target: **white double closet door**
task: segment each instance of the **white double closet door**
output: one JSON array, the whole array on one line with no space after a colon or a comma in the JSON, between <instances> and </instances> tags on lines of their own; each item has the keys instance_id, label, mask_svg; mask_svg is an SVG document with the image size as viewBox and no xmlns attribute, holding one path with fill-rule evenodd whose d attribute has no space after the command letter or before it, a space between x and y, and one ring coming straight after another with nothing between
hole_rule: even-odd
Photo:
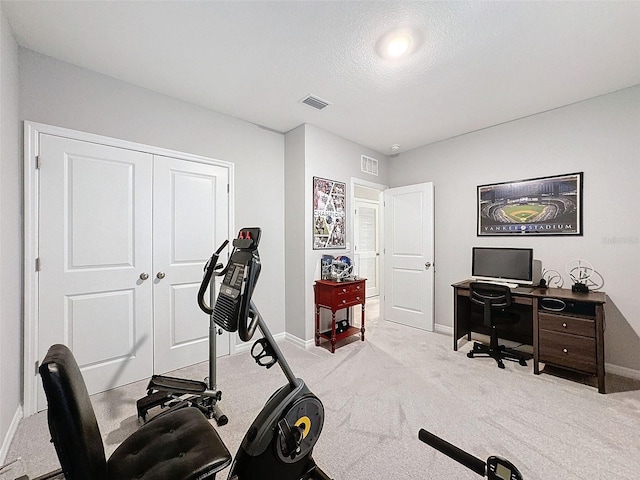
<instances>
[{"instance_id":1,"label":"white double closet door","mask_svg":"<svg viewBox=\"0 0 640 480\"><path fill-rule=\"evenodd\" d=\"M196 300L205 262L229 232L228 168L221 166L175 158L40 133L39 170L38 251L40 267L38 275L38 317L37 334L38 358L42 359L50 345L62 342L71 348L80 366L90 394L96 393L206 360L208 356L209 317L199 310ZM229 354L229 337L226 333L217 337L218 355ZM39 386L38 410L46 409L46 402Z\"/></svg>"}]
</instances>

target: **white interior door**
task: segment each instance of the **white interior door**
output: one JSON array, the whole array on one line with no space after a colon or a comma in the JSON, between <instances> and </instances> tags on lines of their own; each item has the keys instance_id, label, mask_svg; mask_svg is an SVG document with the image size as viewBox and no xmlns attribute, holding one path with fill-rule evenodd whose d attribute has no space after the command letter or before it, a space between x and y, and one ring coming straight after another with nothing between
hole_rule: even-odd
<instances>
[{"instance_id":1,"label":"white interior door","mask_svg":"<svg viewBox=\"0 0 640 480\"><path fill-rule=\"evenodd\" d=\"M54 136L40 134L40 155L39 258L40 262L39 285L38 358L42 359L50 345L62 342L70 347L79 363L90 394L149 377L152 372L152 279L142 280L141 273L152 273L152 215L152 158L149 154ZM42 387L38 384L38 410L46 408Z\"/></svg>"},{"instance_id":2,"label":"white interior door","mask_svg":"<svg viewBox=\"0 0 640 480\"><path fill-rule=\"evenodd\" d=\"M228 169L219 166L160 156L154 156L154 252L153 256L154 310L154 373L159 374L207 360L209 349L209 317L199 309L196 299L206 261L228 235ZM216 335L217 355L229 354L229 334Z\"/></svg>"},{"instance_id":3,"label":"white interior door","mask_svg":"<svg viewBox=\"0 0 640 480\"><path fill-rule=\"evenodd\" d=\"M366 286L366 297L377 296L379 292L379 203L374 201L361 199L355 199L354 234L354 252L357 257L358 273L359 276L367 279Z\"/></svg>"},{"instance_id":4,"label":"white interior door","mask_svg":"<svg viewBox=\"0 0 640 480\"><path fill-rule=\"evenodd\" d=\"M434 203L432 182L384 190L384 197L384 302L384 319L431 331L433 330L434 250Z\"/></svg>"}]
</instances>

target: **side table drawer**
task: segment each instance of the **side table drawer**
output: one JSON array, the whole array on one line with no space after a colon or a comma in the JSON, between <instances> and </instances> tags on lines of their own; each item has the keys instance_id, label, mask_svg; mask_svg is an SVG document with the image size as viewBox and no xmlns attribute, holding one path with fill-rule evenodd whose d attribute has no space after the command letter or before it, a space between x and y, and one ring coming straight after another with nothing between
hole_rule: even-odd
<instances>
[{"instance_id":1,"label":"side table drawer","mask_svg":"<svg viewBox=\"0 0 640 480\"><path fill-rule=\"evenodd\" d=\"M363 295L349 295L340 298L335 304L338 308L345 308L363 303Z\"/></svg>"},{"instance_id":2,"label":"side table drawer","mask_svg":"<svg viewBox=\"0 0 640 480\"><path fill-rule=\"evenodd\" d=\"M364 285L361 283L357 283L355 284L346 284L337 286L333 290L336 298L340 298L344 296L355 295L364 292Z\"/></svg>"},{"instance_id":3,"label":"side table drawer","mask_svg":"<svg viewBox=\"0 0 640 480\"><path fill-rule=\"evenodd\" d=\"M541 329L539 332L539 361L565 367L593 374L596 374L596 347L595 340L592 338L568 334Z\"/></svg>"},{"instance_id":4,"label":"side table drawer","mask_svg":"<svg viewBox=\"0 0 640 480\"><path fill-rule=\"evenodd\" d=\"M539 312L539 328L542 329L577 335L586 336L593 338L595 338L595 321L587 318L582 318L565 315L550 314L543 312Z\"/></svg>"},{"instance_id":5,"label":"side table drawer","mask_svg":"<svg viewBox=\"0 0 640 480\"><path fill-rule=\"evenodd\" d=\"M364 282L361 283L349 284L338 286L333 289L333 305L339 308L344 308L362 303L365 294L364 289Z\"/></svg>"},{"instance_id":6,"label":"side table drawer","mask_svg":"<svg viewBox=\"0 0 640 480\"><path fill-rule=\"evenodd\" d=\"M347 292L342 292L342 289L336 292L335 293L334 301L334 305L339 308L345 308L349 306L356 305L362 303L364 299L364 292L357 290L351 286L351 288L347 288Z\"/></svg>"}]
</instances>

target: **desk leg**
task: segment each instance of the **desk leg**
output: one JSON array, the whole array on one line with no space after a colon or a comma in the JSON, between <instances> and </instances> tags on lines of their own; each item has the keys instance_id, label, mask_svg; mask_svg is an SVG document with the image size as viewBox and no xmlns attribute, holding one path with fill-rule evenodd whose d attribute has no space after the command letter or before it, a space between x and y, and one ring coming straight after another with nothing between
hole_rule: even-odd
<instances>
[{"instance_id":1,"label":"desk leg","mask_svg":"<svg viewBox=\"0 0 640 480\"><path fill-rule=\"evenodd\" d=\"M362 303L361 314L361 340L364 341L365 339L365 303Z\"/></svg>"},{"instance_id":2,"label":"desk leg","mask_svg":"<svg viewBox=\"0 0 640 480\"><path fill-rule=\"evenodd\" d=\"M533 332L533 368L535 376L540 374L539 357L539 308L538 299L534 297L532 308Z\"/></svg>"},{"instance_id":3,"label":"desk leg","mask_svg":"<svg viewBox=\"0 0 640 480\"><path fill-rule=\"evenodd\" d=\"M336 335L336 313L333 309L332 311L331 340L331 353L335 353Z\"/></svg>"},{"instance_id":4,"label":"desk leg","mask_svg":"<svg viewBox=\"0 0 640 480\"><path fill-rule=\"evenodd\" d=\"M596 308L596 370L598 382L598 392L602 394L606 394L605 377L605 365L604 360L605 356L604 351L604 309L603 305L598 305Z\"/></svg>"},{"instance_id":5,"label":"desk leg","mask_svg":"<svg viewBox=\"0 0 640 480\"><path fill-rule=\"evenodd\" d=\"M315 318L315 345L318 346L320 345L320 307L316 307Z\"/></svg>"},{"instance_id":6,"label":"desk leg","mask_svg":"<svg viewBox=\"0 0 640 480\"><path fill-rule=\"evenodd\" d=\"M454 351L458 351L458 293L458 289L454 287L454 315L453 320L454 318L453 325L454 330L453 341L453 347Z\"/></svg>"}]
</instances>

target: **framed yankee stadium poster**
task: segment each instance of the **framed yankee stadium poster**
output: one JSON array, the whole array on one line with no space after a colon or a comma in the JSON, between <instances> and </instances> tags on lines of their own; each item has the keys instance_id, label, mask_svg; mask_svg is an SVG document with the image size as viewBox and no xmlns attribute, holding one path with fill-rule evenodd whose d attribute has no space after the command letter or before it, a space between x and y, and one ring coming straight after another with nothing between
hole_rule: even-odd
<instances>
[{"instance_id":1,"label":"framed yankee stadium poster","mask_svg":"<svg viewBox=\"0 0 640 480\"><path fill-rule=\"evenodd\" d=\"M313 249L328 249L345 248L346 244L346 202L345 198L346 184L344 183L317 177L313 177Z\"/></svg>"},{"instance_id":2,"label":"framed yankee stadium poster","mask_svg":"<svg viewBox=\"0 0 640 480\"><path fill-rule=\"evenodd\" d=\"M582 204L583 172L569 174L477 186L477 236L498 236L531 235L541 236L560 235L582 235Z\"/></svg>"}]
</instances>

